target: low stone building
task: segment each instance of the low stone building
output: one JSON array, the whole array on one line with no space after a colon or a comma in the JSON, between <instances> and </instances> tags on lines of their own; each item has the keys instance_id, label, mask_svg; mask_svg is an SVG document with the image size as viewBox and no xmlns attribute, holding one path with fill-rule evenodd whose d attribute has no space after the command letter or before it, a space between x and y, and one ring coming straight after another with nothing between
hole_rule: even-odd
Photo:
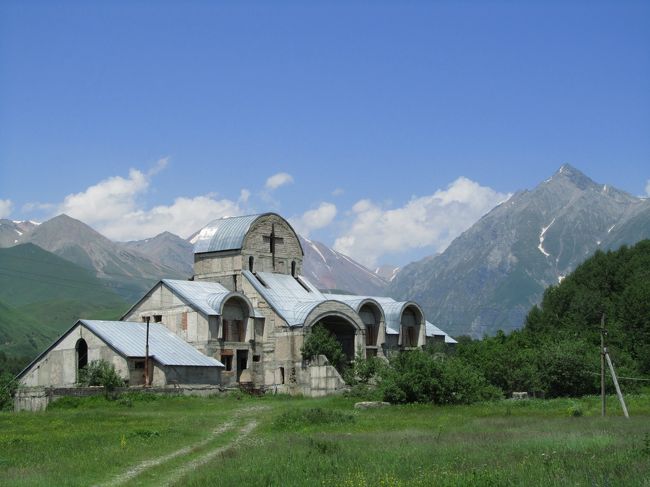
<instances>
[{"instance_id":1,"label":"low stone building","mask_svg":"<svg viewBox=\"0 0 650 487\"><path fill-rule=\"evenodd\" d=\"M265 214L218 219L205 226L195 237L194 276L191 281L161 280L117 322L110 326L118 328L143 351L142 323L148 319L157 330L165 329L182 345L223 367L219 374L211 375L204 369L184 369L183 374L172 379L188 383L212 380L218 375L220 384L226 386L246 383L250 387L281 392L323 395L344 387L340 374L323 358L302 357L301 348L312 327L318 323L336 337L350 362L358 355L384 357L392 351L408 350L433 341L456 343L450 336L427 321L420 305L412 301L398 302L390 298L323 293L302 276L303 251L298 237L289 223L278 214ZM23 386L52 383L61 380L74 381L80 362L80 351L76 348L76 327L80 326L98 340L93 352L98 358L107 353L121 373L131 381L136 378L134 358L110 346L107 337L98 333L86 320L80 322L34 362L19 376ZM168 383L173 372L161 362L158 375L160 381ZM47 374L33 370L43 368L45 359L52 361Z\"/></svg>"},{"instance_id":2,"label":"low stone building","mask_svg":"<svg viewBox=\"0 0 650 487\"><path fill-rule=\"evenodd\" d=\"M85 320L80 320L22 371L18 378L23 387L68 387L78 383L80 370L90 362L96 360L104 360L113 365L118 373L128 385L144 385L145 378L146 323ZM151 323L149 327L149 384L155 386L164 386L170 384L221 384L220 374L224 366L217 360L201 353L192 346L164 327L159 324Z\"/></svg>"}]
</instances>

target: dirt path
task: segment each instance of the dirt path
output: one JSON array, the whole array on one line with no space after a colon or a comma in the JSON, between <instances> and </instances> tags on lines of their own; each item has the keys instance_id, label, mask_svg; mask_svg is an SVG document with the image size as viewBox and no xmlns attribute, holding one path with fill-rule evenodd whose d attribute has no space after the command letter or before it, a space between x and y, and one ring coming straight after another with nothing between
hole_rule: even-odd
<instances>
[{"instance_id":1,"label":"dirt path","mask_svg":"<svg viewBox=\"0 0 650 487\"><path fill-rule=\"evenodd\" d=\"M156 458L144 461L132 467L108 482L96 485L95 487L114 487L122 485L146 471L154 467L162 465L174 459L188 454L206 445L224 433L234 428L234 419L224 423L217 428L206 438L200 441L184 447L178 450ZM248 436L257 425L257 421L251 420L244 425L239 431L237 435L227 446L219 447L184 465L172 472L169 477L163 485L169 485L178 480L191 470L206 463L217 455L226 451L236 446L247 436ZM266 406L250 406L252 407L242 408L234 413L235 418L268 409Z\"/></svg>"},{"instance_id":2,"label":"dirt path","mask_svg":"<svg viewBox=\"0 0 650 487\"><path fill-rule=\"evenodd\" d=\"M165 480L165 482L160 484L162 486L170 486L179 481L183 476L207 463L218 455L238 446L254 429L257 425L257 421L253 420L244 425L239 431L237 435L229 445L217 448L185 464L172 472Z\"/></svg>"}]
</instances>

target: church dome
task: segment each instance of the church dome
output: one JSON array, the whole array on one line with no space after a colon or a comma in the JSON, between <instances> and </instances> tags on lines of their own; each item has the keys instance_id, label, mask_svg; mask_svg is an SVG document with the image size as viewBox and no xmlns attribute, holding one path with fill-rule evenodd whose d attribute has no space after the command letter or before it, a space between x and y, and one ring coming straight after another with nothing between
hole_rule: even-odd
<instances>
[{"instance_id":1,"label":"church dome","mask_svg":"<svg viewBox=\"0 0 650 487\"><path fill-rule=\"evenodd\" d=\"M252 224L258 219L271 213L260 214L232 217L227 217L214 220L201 229L190 241L194 246L194 253L199 253L223 251L228 250L238 250L242 248L244 239Z\"/></svg>"}]
</instances>

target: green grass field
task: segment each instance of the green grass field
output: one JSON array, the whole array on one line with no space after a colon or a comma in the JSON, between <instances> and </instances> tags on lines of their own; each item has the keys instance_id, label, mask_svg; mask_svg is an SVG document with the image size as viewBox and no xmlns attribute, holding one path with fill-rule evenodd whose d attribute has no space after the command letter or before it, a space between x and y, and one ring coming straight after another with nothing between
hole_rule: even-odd
<instances>
[{"instance_id":1,"label":"green grass field","mask_svg":"<svg viewBox=\"0 0 650 487\"><path fill-rule=\"evenodd\" d=\"M538 485L633 486L650 485L650 393L627 397L632 419L623 418L613 397L608 404L611 417L600 418L599 399L506 401L465 406L410 405L360 411L353 408L354 400L341 397L314 399L279 397L252 398L239 395L208 398L128 396L110 402L102 397L63 400L43 413L0 413L0 485L108 485L210 485L289 486L293 485L388 486Z\"/></svg>"}]
</instances>

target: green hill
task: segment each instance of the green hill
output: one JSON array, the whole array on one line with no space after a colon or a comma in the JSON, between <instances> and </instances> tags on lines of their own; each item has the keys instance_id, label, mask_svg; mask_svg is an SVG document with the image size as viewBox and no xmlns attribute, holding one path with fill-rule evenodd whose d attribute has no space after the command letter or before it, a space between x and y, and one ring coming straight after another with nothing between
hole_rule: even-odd
<instances>
[{"instance_id":1,"label":"green hill","mask_svg":"<svg viewBox=\"0 0 650 487\"><path fill-rule=\"evenodd\" d=\"M32 244L24 244L0 250L0 351L10 358L32 357L71 325L79 318L116 319L127 309L128 305L91 272Z\"/></svg>"}]
</instances>

